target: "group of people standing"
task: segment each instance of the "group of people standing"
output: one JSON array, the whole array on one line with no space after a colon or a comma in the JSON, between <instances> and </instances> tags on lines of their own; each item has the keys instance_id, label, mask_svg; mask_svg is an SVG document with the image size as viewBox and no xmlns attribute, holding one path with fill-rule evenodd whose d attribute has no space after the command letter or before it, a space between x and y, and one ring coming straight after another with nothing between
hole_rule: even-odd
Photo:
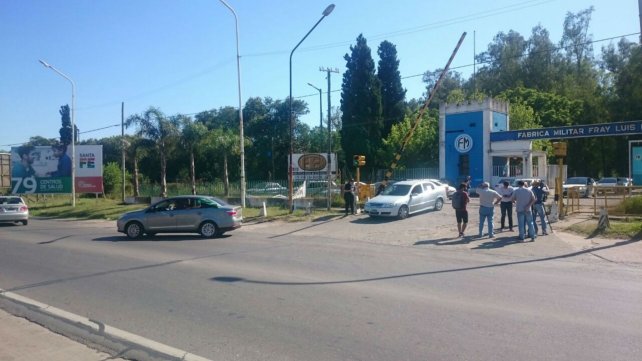
<instances>
[{"instance_id":1,"label":"group of people standing","mask_svg":"<svg viewBox=\"0 0 642 361\"><path fill-rule=\"evenodd\" d=\"M539 217L543 235L547 235L546 215L544 205L549 190L543 182L537 180L532 183L531 188L527 188L526 183L520 180L515 189L506 180L495 190L491 189L487 182L482 183L477 190L479 197L479 238L483 237L484 224L487 224L489 238L495 238L494 225L494 210L496 205L500 204L501 216L501 225L500 232L505 229L506 219L508 219L508 230L513 232L513 207L517 215L519 233L517 238L521 241L525 240L527 235L533 242L538 234L537 219ZM470 200L468 194L469 182L463 182L453 197L453 206L456 212L457 226L460 237L464 236L468 221L467 205Z\"/></svg>"}]
</instances>

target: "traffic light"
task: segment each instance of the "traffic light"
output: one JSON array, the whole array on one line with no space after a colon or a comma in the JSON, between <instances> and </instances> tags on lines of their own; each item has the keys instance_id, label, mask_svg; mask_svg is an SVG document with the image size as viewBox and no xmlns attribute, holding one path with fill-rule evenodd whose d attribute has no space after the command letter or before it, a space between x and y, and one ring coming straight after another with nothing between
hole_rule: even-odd
<instances>
[{"instance_id":1,"label":"traffic light","mask_svg":"<svg viewBox=\"0 0 642 361\"><path fill-rule=\"evenodd\" d=\"M353 158L353 164L356 168L357 167L365 166L366 162L366 156L362 155L354 155Z\"/></svg>"}]
</instances>

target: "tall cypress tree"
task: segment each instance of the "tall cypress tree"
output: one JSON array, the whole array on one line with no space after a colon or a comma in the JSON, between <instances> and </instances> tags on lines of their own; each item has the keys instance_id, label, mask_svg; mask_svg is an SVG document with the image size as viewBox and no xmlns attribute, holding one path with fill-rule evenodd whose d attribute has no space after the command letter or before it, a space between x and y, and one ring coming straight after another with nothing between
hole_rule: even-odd
<instances>
[{"instance_id":1,"label":"tall cypress tree","mask_svg":"<svg viewBox=\"0 0 642 361\"><path fill-rule=\"evenodd\" d=\"M393 125L403 121L405 112L405 98L406 90L402 87L399 69L399 62L395 45L388 41L384 41L379 45L378 52L379 58L377 75L381 83L382 108L383 122L383 132L382 134L384 138L389 134Z\"/></svg>"},{"instance_id":2,"label":"tall cypress tree","mask_svg":"<svg viewBox=\"0 0 642 361\"><path fill-rule=\"evenodd\" d=\"M346 157L347 164L351 166L353 155L365 155L367 160L366 168L373 169L380 165L375 156L381 144L383 124L382 113L381 84L375 73L375 64L365 38L360 34L357 38L357 44L350 47L351 53L344 56L347 69L343 76L341 100L342 121L341 138L342 148Z\"/></svg>"},{"instance_id":3,"label":"tall cypress tree","mask_svg":"<svg viewBox=\"0 0 642 361\"><path fill-rule=\"evenodd\" d=\"M71 144L72 140L72 131L70 115L70 109L68 105L63 105L65 106L61 106L59 112L61 116L61 127L59 131L61 144L66 145Z\"/></svg>"}]
</instances>

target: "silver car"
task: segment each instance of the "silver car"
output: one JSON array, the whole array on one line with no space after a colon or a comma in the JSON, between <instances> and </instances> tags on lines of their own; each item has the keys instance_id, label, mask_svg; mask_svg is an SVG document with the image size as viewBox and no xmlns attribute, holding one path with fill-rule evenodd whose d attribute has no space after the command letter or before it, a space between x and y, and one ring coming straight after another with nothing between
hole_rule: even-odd
<instances>
[{"instance_id":1,"label":"silver car","mask_svg":"<svg viewBox=\"0 0 642 361\"><path fill-rule=\"evenodd\" d=\"M412 181L400 181L386 187L382 193L371 199L365 204L364 211L371 216L384 216L397 217L401 219L406 219L409 215L427 210L441 210L447 197L446 190L442 185L438 185L428 180L416 180Z\"/></svg>"},{"instance_id":2,"label":"silver car","mask_svg":"<svg viewBox=\"0 0 642 361\"><path fill-rule=\"evenodd\" d=\"M117 220L117 231L124 233L130 238L134 239L139 238L144 234L152 236L158 233L190 233L195 232L206 238L222 235L226 232L241 227L242 219L242 208L238 206L232 206L217 198L209 196L189 195L191 196L179 196L165 199L156 203L145 209L126 213Z\"/></svg>"},{"instance_id":3,"label":"silver car","mask_svg":"<svg viewBox=\"0 0 642 361\"><path fill-rule=\"evenodd\" d=\"M19 222L24 225L28 225L29 213L29 209L26 203L21 197L17 196L0 196L0 222L10 222L14 223Z\"/></svg>"}]
</instances>

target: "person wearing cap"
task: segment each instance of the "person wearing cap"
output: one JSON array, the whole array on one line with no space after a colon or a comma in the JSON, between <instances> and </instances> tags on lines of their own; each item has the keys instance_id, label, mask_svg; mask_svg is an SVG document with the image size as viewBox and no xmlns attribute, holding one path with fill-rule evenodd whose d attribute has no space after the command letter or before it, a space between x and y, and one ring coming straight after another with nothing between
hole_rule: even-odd
<instances>
[{"instance_id":1,"label":"person wearing cap","mask_svg":"<svg viewBox=\"0 0 642 361\"><path fill-rule=\"evenodd\" d=\"M494 206L500 202L502 198L499 193L489 187L489 183L483 182L478 189L477 192L479 196L479 233L478 237L481 238L483 234L484 223L487 222L488 226L488 236L491 238L495 238L493 225L494 219Z\"/></svg>"},{"instance_id":2,"label":"person wearing cap","mask_svg":"<svg viewBox=\"0 0 642 361\"><path fill-rule=\"evenodd\" d=\"M524 241L526 234L526 227L528 227L528 235L531 239L531 241L535 241L536 234L534 230L533 219L531 208L536 199L532 191L525 187L525 182L521 180L517 182L519 187L513 192L513 200L515 203L516 214L517 213L519 233L518 238L520 241Z\"/></svg>"},{"instance_id":3,"label":"person wearing cap","mask_svg":"<svg viewBox=\"0 0 642 361\"><path fill-rule=\"evenodd\" d=\"M542 233L543 235L547 235L546 213L545 214L544 201L545 197L549 194L549 190L542 180L536 180L532 183L532 187L531 189L534 194L535 198L535 202L533 205L533 221L534 231L536 235L538 233L537 218L539 218L541 223Z\"/></svg>"}]
</instances>

